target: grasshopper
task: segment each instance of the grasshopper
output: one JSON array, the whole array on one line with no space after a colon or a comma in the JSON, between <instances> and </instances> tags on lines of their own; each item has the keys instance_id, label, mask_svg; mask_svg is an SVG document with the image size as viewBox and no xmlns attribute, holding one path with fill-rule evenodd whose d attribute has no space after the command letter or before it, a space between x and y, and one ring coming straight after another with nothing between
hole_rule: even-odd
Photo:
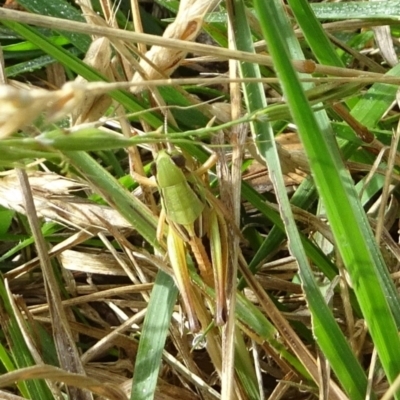
<instances>
[{"instance_id":1,"label":"grasshopper","mask_svg":"<svg viewBox=\"0 0 400 400\"><path fill-rule=\"evenodd\" d=\"M160 151L155 161L155 175L161 199L162 211L168 224L167 245L169 258L187 311L189 324L192 331L198 331L200 327L195 310L195 295L192 291L186 259L186 246L190 247L199 267L200 274L207 285L215 286L216 294L216 310L215 321L218 326L224 324L226 319L226 271L227 267L226 228L224 217L216 210L212 200L213 196L206 189L202 181L196 174L185 169L183 156L177 157L172 157L165 151ZM202 241L202 235L197 234L196 227L203 220L207 220L205 232L210 242L211 263Z\"/></svg>"}]
</instances>

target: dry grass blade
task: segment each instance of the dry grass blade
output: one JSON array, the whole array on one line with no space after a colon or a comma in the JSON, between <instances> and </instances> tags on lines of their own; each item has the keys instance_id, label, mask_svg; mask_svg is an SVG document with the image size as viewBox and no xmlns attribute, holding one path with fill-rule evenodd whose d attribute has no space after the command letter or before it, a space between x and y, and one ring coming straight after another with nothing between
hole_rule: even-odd
<instances>
[{"instance_id":1,"label":"dry grass blade","mask_svg":"<svg viewBox=\"0 0 400 400\"><path fill-rule=\"evenodd\" d=\"M92 26L83 23L56 18L36 15L19 11L7 10L1 7L0 12L0 18L6 20L17 21L23 23L32 24L53 29L56 27L70 31L109 37L113 37L135 42L145 43L151 45L176 49L180 52L185 49L201 54L208 55L214 55L222 60L232 59L272 66L272 62L271 57L257 54L249 53L197 43L184 43L185 41L152 35L130 32L117 29ZM310 60L294 60L293 65L299 72L310 73L314 72L336 76L351 77L367 76L376 81L380 79L382 75L374 72L362 71L316 64Z\"/></svg>"},{"instance_id":2,"label":"dry grass blade","mask_svg":"<svg viewBox=\"0 0 400 400\"><path fill-rule=\"evenodd\" d=\"M382 197L377 218L377 222L378 220L375 236L378 242L380 242L385 222L385 214L390 193L390 186L392 183L392 178L394 169L397 164L398 167L398 145L400 138L400 123L399 123L395 134L392 139L391 147L390 148L387 163L387 169L386 173L384 186L382 190ZM396 100L399 105L400 103L400 92L398 91L396 96Z\"/></svg>"},{"instance_id":3,"label":"dry grass blade","mask_svg":"<svg viewBox=\"0 0 400 400\"><path fill-rule=\"evenodd\" d=\"M0 395L3 400L26 400L25 398L9 393L4 391L0 390Z\"/></svg>"},{"instance_id":4,"label":"dry grass blade","mask_svg":"<svg viewBox=\"0 0 400 400\"><path fill-rule=\"evenodd\" d=\"M108 334L101 338L94 346L89 349L83 354L82 358L82 362L86 364L91 360L97 356L103 354L110 348L115 345L115 339L123 333L128 330L134 325L138 323L142 322L147 310L143 308L143 310L137 313L132 317L128 319L118 327L114 329Z\"/></svg>"},{"instance_id":5,"label":"dry grass blade","mask_svg":"<svg viewBox=\"0 0 400 400\"><path fill-rule=\"evenodd\" d=\"M104 226L103 220L109 221L114 226L120 229L131 227L126 220L117 212L109 207L99 205L70 194L73 191L85 187L81 183L55 174L47 173L42 173L29 171L28 176L35 206L38 216L46 218L50 220L56 221L64 225L86 229L94 228L107 230ZM0 179L0 204L9 209L13 209L18 212L25 214L24 199L15 174L11 173Z\"/></svg>"},{"instance_id":6,"label":"dry grass blade","mask_svg":"<svg viewBox=\"0 0 400 400\"><path fill-rule=\"evenodd\" d=\"M239 238L232 229L229 229L227 237L227 244L229 255L226 274L229 277L226 290L229 310L227 323L223 330L223 352L225 356L223 359L223 366L221 380L221 396L223 400L228 400L234 396L238 396L237 388L234 384L235 356L235 347L238 348L238 336L242 333L236 332L235 316L236 304L236 290ZM240 203L240 192L241 170L237 171L238 164L242 164L244 137L246 136L245 131L240 126L236 126L231 133L231 142L234 148L234 152L231 171L228 172L228 163L222 152L220 152L222 158L219 167L219 176L221 188L221 198L228 206L228 213L232 215L234 224L240 225L240 211L238 207ZM229 86L231 99L230 119L234 120L239 119L242 113L241 106L242 100L242 96L240 84L232 82ZM236 49L236 42L233 13L233 2L227 0L226 4L228 19L228 47L231 49ZM239 66L235 60L229 60L229 76L234 79L237 78Z\"/></svg>"},{"instance_id":7,"label":"dry grass blade","mask_svg":"<svg viewBox=\"0 0 400 400\"><path fill-rule=\"evenodd\" d=\"M179 5L178 13L174 22L170 24L164 32L163 37L169 39L176 39L190 42L194 40L200 32L205 15L218 4L219 0L182 0ZM190 49L190 43L178 50L159 46L153 46L145 55L140 63L143 73L136 72L132 81L133 83L162 78L169 77L172 73L181 63ZM141 89L134 88L130 90L135 93Z\"/></svg>"},{"instance_id":8,"label":"dry grass blade","mask_svg":"<svg viewBox=\"0 0 400 400\"><path fill-rule=\"evenodd\" d=\"M85 122L97 121L104 115L111 104L111 98L107 95L93 95L90 91L86 91L85 96L81 103L80 107L74 107L72 114L72 125L78 125ZM110 80L113 80L112 72L110 67L111 59L111 49L109 40L105 38L98 38L92 42L90 47L83 61L99 72ZM83 84L87 81L81 77L77 77L75 81L78 84Z\"/></svg>"},{"instance_id":9,"label":"dry grass blade","mask_svg":"<svg viewBox=\"0 0 400 400\"><path fill-rule=\"evenodd\" d=\"M398 59L397 55L391 35L390 28L389 26L382 26L374 28L375 35L375 39L380 50L385 60L389 65L394 66L398 63Z\"/></svg>"},{"instance_id":10,"label":"dry grass blade","mask_svg":"<svg viewBox=\"0 0 400 400\"><path fill-rule=\"evenodd\" d=\"M98 254L98 252L86 252L82 250L78 251L70 250L65 250L60 256L60 260L64 268L73 271L79 271L90 274L99 274L113 276L126 276L126 274L114 256L108 253Z\"/></svg>"},{"instance_id":11,"label":"dry grass blade","mask_svg":"<svg viewBox=\"0 0 400 400\"><path fill-rule=\"evenodd\" d=\"M235 349L235 345L237 337L240 333L235 332L236 320L235 316L236 304L236 292L237 268L240 237L230 223L228 231L226 247L227 245L229 257L227 274L228 278L227 283L226 293L228 304L228 316L227 323L223 331L223 354L225 354L222 375L222 399L229 399L238 395L234 391L236 384L234 379ZM222 148L217 151L219 160L218 167L218 172L220 183L221 199L226 206L227 215L232 216L233 224L240 225L240 211L238 207L240 204L240 196L241 168L243 157L244 142L247 135L247 131L243 125L235 127L230 139L233 147L231 172L227 169L229 164L227 157Z\"/></svg>"},{"instance_id":12,"label":"dry grass blade","mask_svg":"<svg viewBox=\"0 0 400 400\"><path fill-rule=\"evenodd\" d=\"M97 230L93 230L93 233L89 230L85 230L77 233L69 237L64 241L56 245L47 253L50 258L60 254L64 251L85 241L94 236ZM17 277L30 271L38 266L40 262L39 258L36 257L31 259L25 263L15 268L10 271L7 271L4 275L5 278L12 279Z\"/></svg>"},{"instance_id":13,"label":"dry grass blade","mask_svg":"<svg viewBox=\"0 0 400 400\"><path fill-rule=\"evenodd\" d=\"M46 282L45 286L48 300L50 307L50 314L53 321L52 328L60 365L68 371L76 372L80 374L84 375L85 373L72 333L67 320L66 314L63 308L57 282L47 252L46 244L42 235L34 204L33 197L30 189L28 177L25 171L21 170L17 170L17 174L21 185L26 211L41 263L42 271ZM86 392L75 388L70 388L71 395L80 400L91 400L92 396Z\"/></svg>"},{"instance_id":14,"label":"dry grass blade","mask_svg":"<svg viewBox=\"0 0 400 400\"><path fill-rule=\"evenodd\" d=\"M78 388L87 390L111 400L122 400L127 399L127 396L117 387L109 383L105 384L95 379L83 375L72 373L50 365L45 365L41 366L37 366L29 367L5 374L0 377L0 387L8 386L19 380L36 379L46 379L58 382L62 382L68 385ZM78 399L78 396L73 398Z\"/></svg>"}]
</instances>

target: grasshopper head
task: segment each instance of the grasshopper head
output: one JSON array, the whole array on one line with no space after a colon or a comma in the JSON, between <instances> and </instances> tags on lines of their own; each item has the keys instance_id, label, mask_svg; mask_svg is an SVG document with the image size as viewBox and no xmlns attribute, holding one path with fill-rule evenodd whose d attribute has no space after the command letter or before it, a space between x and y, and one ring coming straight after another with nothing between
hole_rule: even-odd
<instances>
[{"instance_id":1,"label":"grasshopper head","mask_svg":"<svg viewBox=\"0 0 400 400\"><path fill-rule=\"evenodd\" d=\"M152 166L152 172L156 177L158 183L161 188L166 187L177 185L186 179L182 170L185 165L185 161L184 156L178 153L170 155L164 150L159 152L155 162Z\"/></svg>"}]
</instances>

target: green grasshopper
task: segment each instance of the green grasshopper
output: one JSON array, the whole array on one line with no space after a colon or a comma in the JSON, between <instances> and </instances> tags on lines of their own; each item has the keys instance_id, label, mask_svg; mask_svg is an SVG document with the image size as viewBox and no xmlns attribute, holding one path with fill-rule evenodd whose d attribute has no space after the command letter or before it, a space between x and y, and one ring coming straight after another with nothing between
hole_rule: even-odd
<instances>
[{"instance_id":1,"label":"green grasshopper","mask_svg":"<svg viewBox=\"0 0 400 400\"><path fill-rule=\"evenodd\" d=\"M226 289L227 249L225 244L227 235L224 217L216 210L213 196L206 189L202 181L195 173L185 170L183 156L175 158L170 156L166 151L160 151L155 161L157 184L161 198L162 210L169 227L167 237L167 245L169 258L187 311L190 328L194 332L199 330L200 326L195 312L196 304L196 299L191 287L187 264L185 247L189 245L198 265L201 276L207 285L214 286L216 291L216 311L215 320L217 325L223 325L226 320ZM201 220L207 220L205 232L210 242L210 249L212 264L203 244L201 236L196 233L196 227Z\"/></svg>"}]
</instances>

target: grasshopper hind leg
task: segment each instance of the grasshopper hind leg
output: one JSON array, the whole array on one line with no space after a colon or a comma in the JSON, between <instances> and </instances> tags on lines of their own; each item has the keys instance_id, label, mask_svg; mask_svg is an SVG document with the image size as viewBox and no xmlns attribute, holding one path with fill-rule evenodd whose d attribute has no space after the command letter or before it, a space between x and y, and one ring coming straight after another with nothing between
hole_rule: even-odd
<instances>
[{"instance_id":1,"label":"grasshopper hind leg","mask_svg":"<svg viewBox=\"0 0 400 400\"><path fill-rule=\"evenodd\" d=\"M177 285L181 294L188 319L190 330L194 333L198 332L202 329L196 314L196 301L194 297L196 295L193 291L190 280L186 258L186 254L185 245L183 241L175 231L173 228L169 227L168 231L167 240L168 254L170 261L170 263L173 269Z\"/></svg>"}]
</instances>

